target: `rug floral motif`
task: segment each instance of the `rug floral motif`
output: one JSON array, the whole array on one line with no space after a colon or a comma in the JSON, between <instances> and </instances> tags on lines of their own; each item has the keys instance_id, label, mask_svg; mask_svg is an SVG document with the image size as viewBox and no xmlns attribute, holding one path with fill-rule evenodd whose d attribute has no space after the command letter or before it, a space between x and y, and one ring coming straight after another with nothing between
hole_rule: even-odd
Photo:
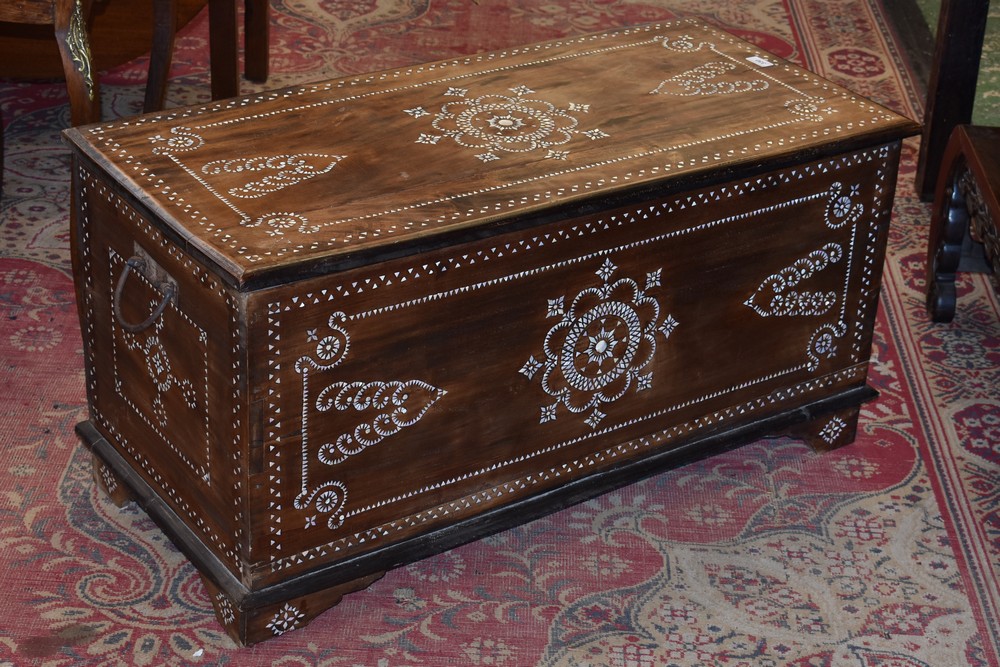
<instances>
[{"instance_id":1,"label":"rug floral motif","mask_svg":"<svg viewBox=\"0 0 1000 667\"><path fill-rule=\"evenodd\" d=\"M660 475L532 523L393 571L306 626L252 648L238 650L220 629L198 573L135 506L118 509L95 490L89 453L79 446L72 427L87 415L82 350L69 259L69 158L58 132L69 124L65 93L59 84L0 82L7 152L0 212L0 419L5 437L0 473L0 665L239 665L405 667L428 665L676 667L707 665L781 667L999 665L1000 638L1000 309L983 276L962 276L957 321L948 327L927 322L922 304L924 246L929 208L912 194L916 142L905 144L870 381L882 395L864 407L856 443L821 456L795 440L771 439ZM919 96L876 0L548 0L544 3L491 0L272 0L272 76L267 84L243 84L247 92L681 16L699 16L914 118L919 115ZM207 18L203 13L180 35L168 98L169 105L207 102ZM144 60L102 74L105 118L134 114L141 105Z\"/></svg>"}]
</instances>

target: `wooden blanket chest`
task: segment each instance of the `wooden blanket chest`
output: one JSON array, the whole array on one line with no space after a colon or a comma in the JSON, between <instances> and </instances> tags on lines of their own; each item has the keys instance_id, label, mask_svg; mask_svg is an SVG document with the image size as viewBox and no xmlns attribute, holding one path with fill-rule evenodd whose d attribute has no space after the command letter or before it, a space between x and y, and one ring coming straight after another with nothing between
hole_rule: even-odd
<instances>
[{"instance_id":1,"label":"wooden blanket chest","mask_svg":"<svg viewBox=\"0 0 1000 667\"><path fill-rule=\"evenodd\" d=\"M650 473L766 435L793 434L824 450L853 440L860 402L872 397L866 378L901 137L917 132L916 124L701 22L685 20L575 38L300 87L67 131L74 154L74 266L85 349L90 418L77 429L95 456L95 479L115 501L138 500L200 569L222 625L238 642L254 642L294 629L391 568L577 502Z\"/></svg>"}]
</instances>

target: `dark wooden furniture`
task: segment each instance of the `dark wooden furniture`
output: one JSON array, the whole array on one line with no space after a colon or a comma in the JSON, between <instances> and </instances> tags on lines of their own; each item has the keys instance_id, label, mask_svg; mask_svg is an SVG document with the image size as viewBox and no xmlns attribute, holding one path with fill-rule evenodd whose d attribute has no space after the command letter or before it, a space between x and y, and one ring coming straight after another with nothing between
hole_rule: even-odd
<instances>
[{"instance_id":1,"label":"dark wooden furniture","mask_svg":"<svg viewBox=\"0 0 1000 667\"><path fill-rule=\"evenodd\" d=\"M92 70L89 42L86 24L86 15L89 2L85 3L81 0L6 0L0 7L0 22L30 25L52 26L60 54L70 100L72 122L77 125L100 121L100 106L99 85ZM2 195L4 154L3 123L0 121L0 195Z\"/></svg>"},{"instance_id":2,"label":"dark wooden furniture","mask_svg":"<svg viewBox=\"0 0 1000 667\"><path fill-rule=\"evenodd\" d=\"M89 3L82 0L12 0L0 6L0 22L36 25L53 25L56 39L61 55L70 98L73 125L99 122L101 113L99 83L95 75L86 25ZM238 52L235 0L210 0L210 47L212 94L214 100L239 95ZM146 113L163 109L178 20L178 0L153 0L153 25L151 54L143 108ZM269 23L268 0L245 0L245 61L247 78L259 82L267 81L269 67ZM4 144L2 128L0 123L0 191L2 193Z\"/></svg>"},{"instance_id":3,"label":"dark wooden furniture","mask_svg":"<svg viewBox=\"0 0 1000 667\"><path fill-rule=\"evenodd\" d=\"M237 96L240 91L237 9L235 0L208 0L210 65L212 99L222 99ZM171 63L177 16L177 0L155 0L155 25L150 72L150 82L147 86L144 110L148 113L162 108L169 68ZM258 82L266 81L269 71L269 0L244 0L244 49L245 73L248 79Z\"/></svg>"},{"instance_id":4,"label":"dark wooden furniture","mask_svg":"<svg viewBox=\"0 0 1000 667\"><path fill-rule=\"evenodd\" d=\"M153 0L100 0L92 3L87 21L93 70L99 72L125 64L149 52L153 34L155 9ZM26 80L43 80L63 77L61 61L51 30L44 27L0 22L0 78ZM177 26L185 26L207 6L207 0L177 0Z\"/></svg>"},{"instance_id":5,"label":"dark wooden furniture","mask_svg":"<svg viewBox=\"0 0 1000 667\"><path fill-rule=\"evenodd\" d=\"M549 512L673 465L767 435L793 434L824 450L853 440L861 403L874 396L866 378L901 137L917 132L916 124L701 22L680 20L322 83L68 132L75 153L73 254L87 364L90 417L78 429L95 456L95 478L119 503L134 497L159 522L202 572L222 626L239 642L254 642L294 629L386 570Z\"/></svg>"},{"instance_id":6,"label":"dark wooden furniture","mask_svg":"<svg viewBox=\"0 0 1000 667\"><path fill-rule=\"evenodd\" d=\"M946 145L954 127L971 122L983 43L990 0L942 0L936 36L936 44L928 86L924 124L915 183L918 194L925 200L930 200L934 195Z\"/></svg>"},{"instance_id":7,"label":"dark wooden furniture","mask_svg":"<svg viewBox=\"0 0 1000 667\"><path fill-rule=\"evenodd\" d=\"M70 100L73 124L93 123L100 120L99 85L92 70L89 40L86 23L90 2L79 0L7 0L0 4L0 22L19 24L52 26L60 54Z\"/></svg>"},{"instance_id":8,"label":"dark wooden furniture","mask_svg":"<svg viewBox=\"0 0 1000 667\"><path fill-rule=\"evenodd\" d=\"M236 0L209 0L211 79L213 99L221 99L239 95L238 38ZM244 0L244 44L245 74L250 81L263 82L267 80L269 67L269 11L268 0Z\"/></svg>"},{"instance_id":9,"label":"dark wooden furniture","mask_svg":"<svg viewBox=\"0 0 1000 667\"><path fill-rule=\"evenodd\" d=\"M960 125L953 132L943 155L940 177L937 186L929 234L927 266L927 308L934 322L947 322L953 319L956 307L955 281L963 253L970 240L980 243L992 268L994 285L1000 289L996 267L1000 259L1000 205L996 196L1000 191L1000 128Z\"/></svg>"}]
</instances>

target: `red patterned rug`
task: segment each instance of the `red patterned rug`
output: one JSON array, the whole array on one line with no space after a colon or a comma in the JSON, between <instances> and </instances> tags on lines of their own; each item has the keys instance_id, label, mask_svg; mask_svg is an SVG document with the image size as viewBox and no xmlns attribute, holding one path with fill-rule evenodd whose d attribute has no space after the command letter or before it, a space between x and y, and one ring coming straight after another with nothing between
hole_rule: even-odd
<instances>
[{"instance_id":1,"label":"red patterned rug","mask_svg":"<svg viewBox=\"0 0 1000 667\"><path fill-rule=\"evenodd\" d=\"M428 665L677 667L699 665L783 667L1000 665L1000 307L983 276L963 276L955 324L931 325L922 310L923 258L929 208L912 193L916 142L906 143L870 379L882 396L865 408L855 444L820 456L794 440L765 441L649 480L527 525L395 571L306 626L249 649L237 649L218 627L208 597L194 569L135 506L120 510L95 491L88 454L77 442L72 426L85 417L83 361L68 257L69 164L58 133L69 121L62 85L0 83L7 152L0 214L0 396L4 459L0 468L0 665L312 665L387 667ZM270 88L679 16L697 15L914 118L921 101L877 0L548 0L544 3L495 0L274 0ZM181 34L169 96L171 105L207 101L207 19L203 14ZM130 115L141 106L144 61L103 74L105 117Z\"/></svg>"}]
</instances>

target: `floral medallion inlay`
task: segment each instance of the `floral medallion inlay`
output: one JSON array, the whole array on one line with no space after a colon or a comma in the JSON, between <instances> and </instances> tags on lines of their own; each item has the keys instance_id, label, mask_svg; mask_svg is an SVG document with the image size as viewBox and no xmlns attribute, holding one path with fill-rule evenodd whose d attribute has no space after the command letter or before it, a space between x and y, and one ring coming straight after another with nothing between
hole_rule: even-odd
<instances>
[{"instance_id":1,"label":"floral medallion inlay","mask_svg":"<svg viewBox=\"0 0 1000 667\"><path fill-rule=\"evenodd\" d=\"M591 412L584 422L594 429L607 415L600 410L604 404L618 401L634 386L636 391L644 391L652 387L652 371L648 368L656 349L656 332L667 338L679 324L671 314L660 319L660 304L647 292L660 286L661 270L648 273L644 289L629 278L613 279L618 268L607 258L596 272L603 282L601 286L584 289L566 306L564 297L550 299L547 304L547 316L560 318L545 337L541 359L531 356L519 371L531 380L540 373L541 387L557 402L541 407L540 423L556 420L560 404L573 413Z\"/></svg>"},{"instance_id":2,"label":"floral medallion inlay","mask_svg":"<svg viewBox=\"0 0 1000 667\"><path fill-rule=\"evenodd\" d=\"M475 155L484 162L499 160L502 153L525 153L537 150L547 150L545 158L565 160L570 152L553 148L569 143L576 134L594 141L610 136L601 129L578 130L579 121L573 114L589 113L590 104L571 103L564 109L546 101L528 97L536 92L524 86L517 86L509 90L515 95L491 94L470 98L468 89L451 87L444 92L445 97L458 99L444 104L431 121L431 126L437 133L422 133L416 138L416 143L437 144L447 136L463 147L484 151ZM424 107L416 107L403 111L415 118L432 115Z\"/></svg>"}]
</instances>

